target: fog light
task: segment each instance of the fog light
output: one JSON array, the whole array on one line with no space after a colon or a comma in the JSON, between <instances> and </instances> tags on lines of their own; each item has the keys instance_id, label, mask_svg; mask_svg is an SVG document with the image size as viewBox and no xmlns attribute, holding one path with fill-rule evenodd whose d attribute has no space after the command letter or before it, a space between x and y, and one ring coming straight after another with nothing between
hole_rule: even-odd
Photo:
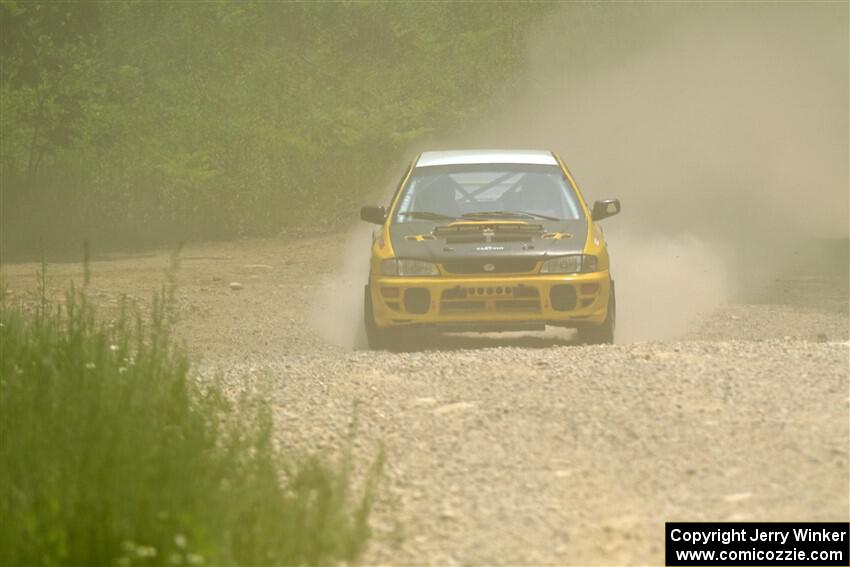
<instances>
[{"instance_id":1,"label":"fog light","mask_svg":"<svg viewBox=\"0 0 850 567\"><path fill-rule=\"evenodd\" d=\"M395 287L381 287L381 296L388 298L395 298L399 297L400 293L399 288Z\"/></svg>"},{"instance_id":2,"label":"fog light","mask_svg":"<svg viewBox=\"0 0 850 567\"><path fill-rule=\"evenodd\" d=\"M407 312L417 314L423 314L428 312L430 305L430 292L424 288L408 288L404 295L404 307Z\"/></svg>"},{"instance_id":3,"label":"fog light","mask_svg":"<svg viewBox=\"0 0 850 567\"><path fill-rule=\"evenodd\" d=\"M550 299L553 309L560 311L568 311L574 309L576 305L576 297L575 288L570 285L556 285L551 288L550 293Z\"/></svg>"}]
</instances>

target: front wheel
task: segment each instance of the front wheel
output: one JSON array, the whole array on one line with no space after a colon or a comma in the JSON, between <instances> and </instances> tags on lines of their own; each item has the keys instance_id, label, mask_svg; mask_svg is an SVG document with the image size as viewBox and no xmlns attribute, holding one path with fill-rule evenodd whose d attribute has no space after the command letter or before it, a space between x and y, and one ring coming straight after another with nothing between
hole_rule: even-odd
<instances>
[{"instance_id":1,"label":"front wheel","mask_svg":"<svg viewBox=\"0 0 850 567\"><path fill-rule=\"evenodd\" d=\"M383 329L377 326L374 319L373 307L370 289L368 285L364 287L364 322L368 347L371 350L388 350L394 347L394 341L389 329Z\"/></svg>"},{"instance_id":2,"label":"front wheel","mask_svg":"<svg viewBox=\"0 0 850 567\"><path fill-rule=\"evenodd\" d=\"M586 344L613 344L614 340L616 317L616 303L613 282L611 282L609 297L607 314L605 319L601 325L595 325L578 328L579 339Z\"/></svg>"}]
</instances>

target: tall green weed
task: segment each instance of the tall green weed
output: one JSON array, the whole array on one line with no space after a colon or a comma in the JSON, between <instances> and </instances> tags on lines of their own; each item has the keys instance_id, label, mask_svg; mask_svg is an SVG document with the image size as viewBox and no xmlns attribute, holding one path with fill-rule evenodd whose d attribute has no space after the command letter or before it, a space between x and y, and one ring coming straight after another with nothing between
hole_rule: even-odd
<instances>
[{"instance_id":1,"label":"tall green weed","mask_svg":"<svg viewBox=\"0 0 850 567\"><path fill-rule=\"evenodd\" d=\"M125 303L115 324L101 323L85 294L71 289L61 307L44 302L29 311L16 304L0 306L0 561L4 565L180 565L192 564L314 565L357 560L369 536L368 519L381 470L380 456L369 470L361 494L352 493L350 457L346 452L334 466L319 457L290 459L274 448L271 410L263 399L228 400L214 383L200 384L190 376L187 355L171 338L169 291L159 295L148 318Z\"/></svg>"}]
</instances>

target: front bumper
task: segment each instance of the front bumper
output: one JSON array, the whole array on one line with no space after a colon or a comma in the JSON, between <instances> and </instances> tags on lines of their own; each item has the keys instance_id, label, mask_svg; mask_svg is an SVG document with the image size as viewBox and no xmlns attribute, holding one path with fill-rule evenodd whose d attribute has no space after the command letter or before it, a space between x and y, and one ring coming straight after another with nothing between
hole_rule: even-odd
<instances>
[{"instance_id":1,"label":"front bumper","mask_svg":"<svg viewBox=\"0 0 850 567\"><path fill-rule=\"evenodd\" d=\"M370 281L370 288L375 324L383 328L399 326L424 325L450 327L467 326L473 331L478 323L482 327L510 327L518 323L546 324L573 327L602 323L606 317L609 303L610 277L608 271L580 274L465 277L405 277L373 276Z\"/></svg>"}]
</instances>

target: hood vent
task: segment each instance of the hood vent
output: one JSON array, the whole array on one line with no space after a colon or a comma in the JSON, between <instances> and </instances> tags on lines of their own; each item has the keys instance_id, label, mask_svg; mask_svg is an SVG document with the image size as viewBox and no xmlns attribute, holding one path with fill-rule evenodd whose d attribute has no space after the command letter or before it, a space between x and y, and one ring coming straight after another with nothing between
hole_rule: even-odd
<instances>
[{"instance_id":1,"label":"hood vent","mask_svg":"<svg viewBox=\"0 0 850 567\"><path fill-rule=\"evenodd\" d=\"M491 243L522 242L527 243L532 241L532 235L512 234L501 234L488 236L481 233L475 234L452 236L446 236L446 244L468 244Z\"/></svg>"},{"instance_id":2,"label":"hood vent","mask_svg":"<svg viewBox=\"0 0 850 567\"><path fill-rule=\"evenodd\" d=\"M435 228L433 234L439 238L445 238L447 244L501 243L512 242L531 242L534 237L538 237L543 234L544 230L543 226L539 224L530 224L522 222L471 222L469 223L452 223L451 225Z\"/></svg>"}]
</instances>

